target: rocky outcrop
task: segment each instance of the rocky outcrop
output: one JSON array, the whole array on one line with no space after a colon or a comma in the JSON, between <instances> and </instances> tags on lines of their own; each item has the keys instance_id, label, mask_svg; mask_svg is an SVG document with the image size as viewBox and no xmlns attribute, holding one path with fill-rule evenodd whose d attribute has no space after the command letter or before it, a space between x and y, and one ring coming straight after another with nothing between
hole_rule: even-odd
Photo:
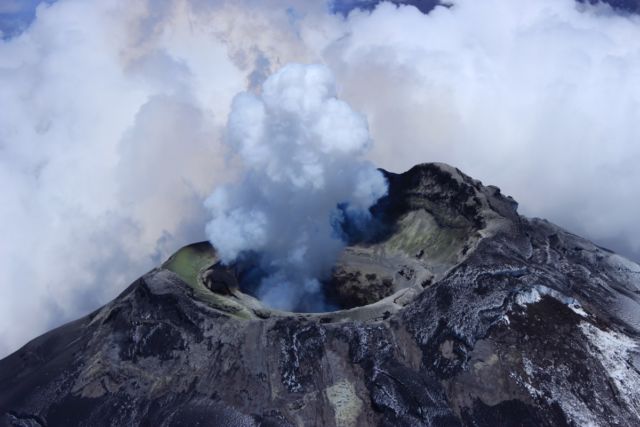
<instances>
[{"instance_id":1,"label":"rocky outcrop","mask_svg":"<svg viewBox=\"0 0 640 427\"><path fill-rule=\"evenodd\" d=\"M638 425L640 421L640 266L542 220L519 217L514 200L444 164L425 164L398 175L386 173L390 191L373 209L377 232L354 239L336 265L333 282L343 284L331 297L345 309L327 313L284 313L266 307L239 286L235 271L218 272L216 253L206 242L185 247L161 266L138 279L114 301L86 317L41 336L0 362L0 424L21 426L180 425L276 426L301 425L350 426L378 425L409 426Z\"/></svg>"}]
</instances>

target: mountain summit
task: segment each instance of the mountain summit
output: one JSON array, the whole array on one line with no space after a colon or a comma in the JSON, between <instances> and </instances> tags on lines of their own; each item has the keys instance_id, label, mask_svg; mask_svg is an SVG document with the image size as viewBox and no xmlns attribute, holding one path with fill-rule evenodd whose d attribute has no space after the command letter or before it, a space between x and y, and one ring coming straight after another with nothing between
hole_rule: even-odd
<instances>
[{"instance_id":1,"label":"mountain summit","mask_svg":"<svg viewBox=\"0 0 640 427\"><path fill-rule=\"evenodd\" d=\"M517 203L494 186L486 186L445 164L422 164L402 174L385 173L390 192L372 208L372 230L355 230L324 286L325 297L337 310L323 313L282 312L266 306L252 293L251 276L256 272L250 261L223 266L210 243L199 243L184 247L159 267L139 278L113 301L89 315L43 335L0 362L0 425L19 426L185 425L264 426L322 425L327 426L515 426L610 425L631 426L640 424L640 266L543 220L526 218L517 213Z\"/></svg>"}]
</instances>

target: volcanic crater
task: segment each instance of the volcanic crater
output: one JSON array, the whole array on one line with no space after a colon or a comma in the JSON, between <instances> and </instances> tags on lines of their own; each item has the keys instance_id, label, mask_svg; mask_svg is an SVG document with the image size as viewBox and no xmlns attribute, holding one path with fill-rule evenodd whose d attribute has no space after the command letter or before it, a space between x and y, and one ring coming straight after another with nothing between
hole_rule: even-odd
<instances>
[{"instance_id":1,"label":"volcanic crater","mask_svg":"<svg viewBox=\"0 0 640 427\"><path fill-rule=\"evenodd\" d=\"M256 294L257 284L261 277L258 258L249 256L227 265L221 263L214 248L207 242L200 242L184 247L166 261L163 267L177 274L193 288L195 296L225 312L241 314L249 318L263 318L283 316L317 317L324 323L343 319L376 320L388 317L409 303L427 286L443 277L447 272L462 261L490 227L499 227L494 208L498 208L507 216L515 214L517 204L510 198L502 196L496 187L485 187L450 166L442 164L419 165L402 176L382 171L390 186L389 195L381 199L372 209L371 227L375 231L364 236L356 232L349 235L349 244L342 252L329 277L322 281L322 290L327 302L327 312L308 313L303 302L294 312L284 312L265 305ZM429 193L430 189L437 189L437 193Z\"/></svg>"}]
</instances>

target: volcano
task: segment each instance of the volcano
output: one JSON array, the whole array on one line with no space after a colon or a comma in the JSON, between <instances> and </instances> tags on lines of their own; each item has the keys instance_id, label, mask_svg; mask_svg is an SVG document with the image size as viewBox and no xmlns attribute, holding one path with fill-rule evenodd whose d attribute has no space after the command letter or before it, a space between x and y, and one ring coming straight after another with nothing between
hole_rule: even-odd
<instances>
[{"instance_id":1,"label":"volcano","mask_svg":"<svg viewBox=\"0 0 640 427\"><path fill-rule=\"evenodd\" d=\"M248 265L222 265L210 243L203 242L184 247L159 266L135 281L116 299L91 314L37 338L0 362L0 425L17 426L195 426L369 426L509 426L640 425L640 266L542 219L530 219L517 214L517 203L494 186L486 186L447 164L421 164L400 175L383 171L390 190L371 210L377 232L351 239L324 285L326 296L335 310L320 313L284 312L267 306L251 293Z\"/></svg>"}]
</instances>

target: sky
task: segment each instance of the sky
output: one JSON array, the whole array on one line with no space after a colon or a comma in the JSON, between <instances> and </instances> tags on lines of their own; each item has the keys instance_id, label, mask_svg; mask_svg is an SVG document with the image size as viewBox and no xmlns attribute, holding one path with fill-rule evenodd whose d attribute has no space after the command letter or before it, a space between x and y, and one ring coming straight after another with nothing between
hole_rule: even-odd
<instances>
[{"instance_id":1,"label":"sky","mask_svg":"<svg viewBox=\"0 0 640 427\"><path fill-rule=\"evenodd\" d=\"M0 237L0 358L47 330L92 311L113 298L134 279L155 266L181 246L207 238L206 227L217 215L207 202L217 190L243 184L250 165L230 141L230 116L236 98L245 92L263 101L265 82L291 64L319 65L327 70L336 98L363 121L367 134L366 150L355 149L357 160L400 173L419 162L446 161L487 184L496 185L519 202L522 214L544 218L639 261L640 173L640 21L637 2L579 3L572 0L456 0L439 7L429 0L406 5L370 1L218 0L60 0L53 2L0 0ZM257 137L257 149L268 143Z\"/></svg>"}]
</instances>

